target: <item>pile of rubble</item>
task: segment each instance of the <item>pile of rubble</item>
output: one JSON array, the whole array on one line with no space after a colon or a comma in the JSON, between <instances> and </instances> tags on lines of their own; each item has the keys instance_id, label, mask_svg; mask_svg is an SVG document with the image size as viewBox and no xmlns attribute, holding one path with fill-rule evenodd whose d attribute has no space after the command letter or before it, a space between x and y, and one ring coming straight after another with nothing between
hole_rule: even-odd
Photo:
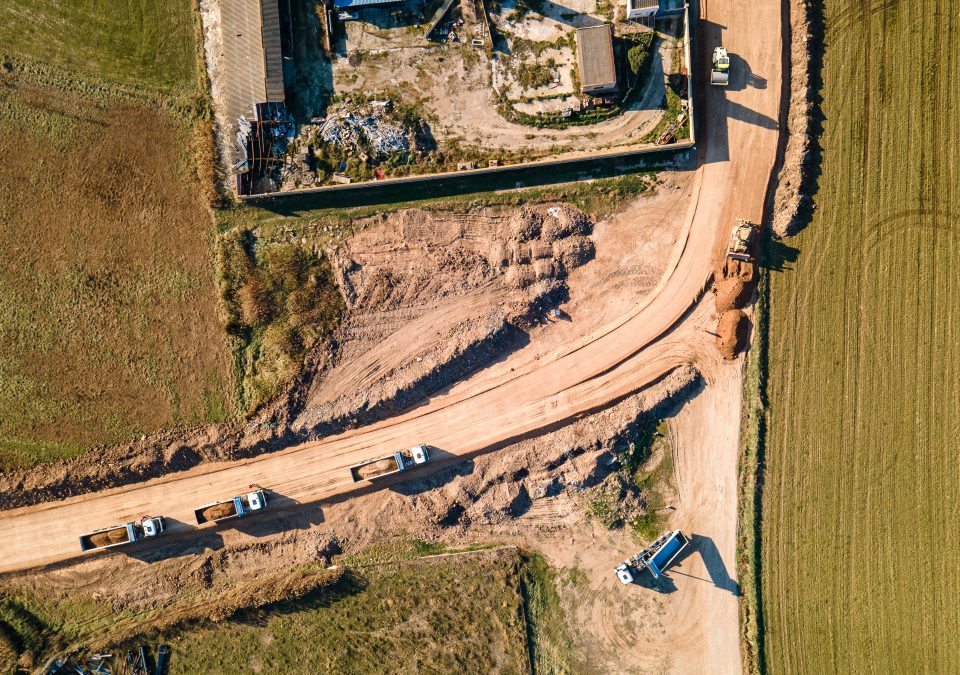
<instances>
[{"instance_id":1,"label":"pile of rubble","mask_svg":"<svg viewBox=\"0 0 960 675\"><path fill-rule=\"evenodd\" d=\"M318 138L324 143L350 150L367 150L372 157L379 159L398 153L409 151L411 147L411 132L399 124L387 119L387 112L391 103L387 101L374 101L359 107L346 104L331 109L326 118L315 118L311 121L318 126Z\"/></svg>"}]
</instances>

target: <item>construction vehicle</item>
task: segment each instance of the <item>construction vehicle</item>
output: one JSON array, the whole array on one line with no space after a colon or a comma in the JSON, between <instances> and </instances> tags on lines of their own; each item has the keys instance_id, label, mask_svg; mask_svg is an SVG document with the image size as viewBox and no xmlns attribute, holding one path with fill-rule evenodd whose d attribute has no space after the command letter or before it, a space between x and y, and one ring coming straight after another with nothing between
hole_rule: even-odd
<instances>
[{"instance_id":1,"label":"construction vehicle","mask_svg":"<svg viewBox=\"0 0 960 675\"><path fill-rule=\"evenodd\" d=\"M729 81L729 74L730 60L726 48L719 46L713 50L710 81L711 85L720 86L727 86Z\"/></svg>"},{"instance_id":2,"label":"construction vehicle","mask_svg":"<svg viewBox=\"0 0 960 675\"><path fill-rule=\"evenodd\" d=\"M194 510L195 517L198 524L203 524L207 522L218 522L230 519L243 517L253 512L264 509L267 504L264 490L256 486L249 486L256 489L244 495L237 496L229 499L204 505Z\"/></svg>"},{"instance_id":3,"label":"construction vehicle","mask_svg":"<svg viewBox=\"0 0 960 675\"><path fill-rule=\"evenodd\" d=\"M625 585L632 583L643 569L649 570L655 580L659 579L665 570L689 543L689 538L678 529L666 533L636 555L614 568L617 576L621 583Z\"/></svg>"},{"instance_id":4,"label":"construction vehicle","mask_svg":"<svg viewBox=\"0 0 960 675\"><path fill-rule=\"evenodd\" d=\"M163 517L157 516L144 516L140 520L129 522L125 524L102 528L80 536L80 545L83 552L114 547L125 544L134 543L143 539L157 536L164 532L165 526Z\"/></svg>"},{"instance_id":5,"label":"construction vehicle","mask_svg":"<svg viewBox=\"0 0 960 675\"><path fill-rule=\"evenodd\" d=\"M350 472L354 482L359 482L365 480L375 480L402 472L416 465L421 465L429 461L429 452L427 446L422 444L405 451L396 452L390 455L369 460L350 467Z\"/></svg>"},{"instance_id":6,"label":"construction vehicle","mask_svg":"<svg viewBox=\"0 0 960 675\"><path fill-rule=\"evenodd\" d=\"M727 257L744 261L750 261L753 259L752 250L757 231L756 225L745 219L739 218L731 233L727 251Z\"/></svg>"}]
</instances>

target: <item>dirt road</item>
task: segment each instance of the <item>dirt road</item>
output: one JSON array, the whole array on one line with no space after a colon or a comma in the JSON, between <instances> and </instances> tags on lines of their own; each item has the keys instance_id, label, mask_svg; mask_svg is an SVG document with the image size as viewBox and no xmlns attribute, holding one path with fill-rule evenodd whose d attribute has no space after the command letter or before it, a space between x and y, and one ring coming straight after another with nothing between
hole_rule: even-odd
<instances>
[{"instance_id":1,"label":"dirt road","mask_svg":"<svg viewBox=\"0 0 960 675\"><path fill-rule=\"evenodd\" d=\"M701 132L703 160L683 242L657 288L641 303L616 320L537 361L436 398L407 414L363 429L230 466L207 466L126 489L114 490L0 514L1 571L25 568L77 556L79 533L149 513L167 516L169 538L194 528L192 509L206 502L235 495L256 482L275 491L279 507L316 501L355 489L347 469L348 465L423 441L435 446L435 464L443 464L528 436L629 395L681 364L699 361L698 350L684 339L684 329L674 330L706 288L732 219L737 216L758 220L776 148L776 121L780 87L780 4L767 0L748 5L709 3L708 22L699 33L706 47L718 40L721 25L726 27L722 40L735 55L733 83L727 91L708 91L700 100L704 121ZM735 476L709 488L726 504L735 501ZM715 537L728 570L733 573L732 539ZM704 523L701 531L708 536L713 525L734 528L733 512L716 515L731 522ZM727 627L736 650L736 616ZM686 626L686 641L699 632ZM701 526L694 522L689 525L698 533Z\"/></svg>"}]
</instances>

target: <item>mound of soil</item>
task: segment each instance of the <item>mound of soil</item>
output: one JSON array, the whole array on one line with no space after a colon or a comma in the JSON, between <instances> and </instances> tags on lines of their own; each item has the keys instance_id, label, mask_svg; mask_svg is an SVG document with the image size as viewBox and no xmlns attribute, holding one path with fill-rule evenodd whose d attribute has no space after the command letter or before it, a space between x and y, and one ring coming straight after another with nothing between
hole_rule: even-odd
<instances>
[{"instance_id":1,"label":"mound of soil","mask_svg":"<svg viewBox=\"0 0 960 675\"><path fill-rule=\"evenodd\" d=\"M391 459L383 459L366 465L357 469L356 472L362 479L369 479L396 469L397 467L395 460Z\"/></svg>"},{"instance_id":2,"label":"mound of soil","mask_svg":"<svg viewBox=\"0 0 960 675\"><path fill-rule=\"evenodd\" d=\"M209 521L216 520L231 515L233 512L233 506L232 502L228 502L214 505L205 509L202 515Z\"/></svg>"},{"instance_id":3,"label":"mound of soil","mask_svg":"<svg viewBox=\"0 0 960 675\"><path fill-rule=\"evenodd\" d=\"M756 265L753 261L745 261L734 259L726 259L722 276L723 278L736 277L740 278L745 283L750 283L755 279Z\"/></svg>"},{"instance_id":4,"label":"mound of soil","mask_svg":"<svg viewBox=\"0 0 960 675\"><path fill-rule=\"evenodd\" d=\"M104 532L96 533L88 538L92 545L96 547L101 547L126 542L127 538L126 529L122 527Z\"/></svg>"},{"instance_id":5,"label":"mound of soil","mask_svg":"<svg viewBox=\"0 0 960 675\"><path fill-rule=\"evenodd\" d=\"M718 314L723 314L733 309L742 309L748 304L753 293L753 285L745 283L740 277L731 277L719 280L714 288L716 303L716 310Z\"/></svg>"},{"instance_id":6,"label":"mound of soil","mask_svg":"<svg viewBox=\"0 0 960 675\"><path fill-rule=\"evenodd\" d=\"M746 345L749 335L750 323L744 312L738 309L732 309L723 313L718 323L717 332L721 354L725 359L733 360Z\"/></svg>"}]
</instances>

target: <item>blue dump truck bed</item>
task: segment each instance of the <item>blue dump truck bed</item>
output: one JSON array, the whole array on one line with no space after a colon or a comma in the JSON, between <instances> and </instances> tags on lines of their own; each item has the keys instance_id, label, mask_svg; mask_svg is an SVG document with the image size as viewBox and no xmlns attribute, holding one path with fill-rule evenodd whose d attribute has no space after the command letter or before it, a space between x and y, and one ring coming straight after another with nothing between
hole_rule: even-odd
<instances>
[{"instance_id":1,"label":"blue dump truck bed","mask_svg":"<svg viewBox=\"0 0 960 675\"><path fill-rule=\"evenodd\" d=\"M655 577L659 577L662 572L689 542L686 536L679 530L675 530L667 539L648 561L648 566Z\"/></svg>"}]
</instances>

